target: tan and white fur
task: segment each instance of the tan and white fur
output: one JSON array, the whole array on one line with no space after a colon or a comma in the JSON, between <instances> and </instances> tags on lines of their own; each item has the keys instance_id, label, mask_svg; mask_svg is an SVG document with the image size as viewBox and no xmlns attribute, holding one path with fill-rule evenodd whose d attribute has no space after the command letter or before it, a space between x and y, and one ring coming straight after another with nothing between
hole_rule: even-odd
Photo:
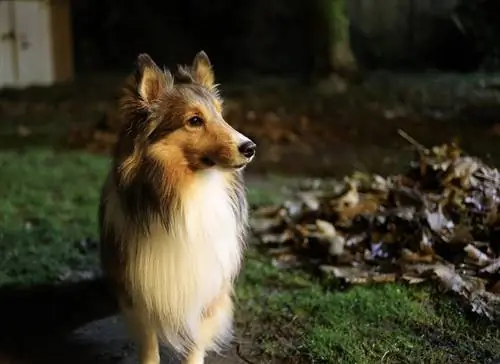
<instances>
[{"instance_id":1,"label":"tan and white fur","mask_svg":"<svg viewBox=\"0 0 500 364\"><path fill-rule=\"evenodd\" d=\"M219 349L231 340L233 309L233 283L240 269L244 244L248 212L241 170L254 158L255 143L228 125L222 116L222 101L217 91L210 62L205 52L199 52L190 67L180 66L175 73L158 68L149 56L144 54L138 57L136 72L127 80L117 104L122 128L114 155L112 167L102 191L100 210L101 254L102 268L118 297L122 313L137 344L141 364L160 364L159 343L166 342L182 354L185 364L203 364L207 351Z\"/></svg>"}]
</instances>

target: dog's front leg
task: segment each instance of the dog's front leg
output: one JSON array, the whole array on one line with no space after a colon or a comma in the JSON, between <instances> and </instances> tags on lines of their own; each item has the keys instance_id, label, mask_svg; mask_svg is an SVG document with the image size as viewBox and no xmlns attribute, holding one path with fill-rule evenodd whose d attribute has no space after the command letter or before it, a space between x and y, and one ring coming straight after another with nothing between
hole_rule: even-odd
<instances>
[{"instance_id":1,"label":"dog's front leg","mask_svg":"<svg viewBox=\"0 0 500 364\"><path fill-rule=\"evenodd\" d=\"M205 310L205 314L200 324L200 333L194 347L188 355L184 364L203 364L207 349L217 348L217 344L223 344L230 340L232 332L233 303L229 291L223 291L213 303Z\"/></svg>"},{"instance_id":2,"label":"dog's front leg","mask_svg":"<svg viewBox=\"0 0 500 364\"><path fill-rule=\"evenodd\" d=\"M146 315L141 314L141 311L129 306L122 306L122 312L132 336L133 336L138 347L139 359L140 364L160 364L160 359L158 339L155 329L150 323Z\"/></svg>"}]
</instances>

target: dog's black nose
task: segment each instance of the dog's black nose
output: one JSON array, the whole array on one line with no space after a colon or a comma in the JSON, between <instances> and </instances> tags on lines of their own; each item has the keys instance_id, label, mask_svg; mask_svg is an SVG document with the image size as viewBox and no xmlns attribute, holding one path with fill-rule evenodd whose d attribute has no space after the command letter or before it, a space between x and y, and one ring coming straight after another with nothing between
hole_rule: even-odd
<instances>
[{"instance_id":1,"label":"dog's black nose","mask_svg":"<svg viewBox=\"0 0 500 364\"><path fill-rule=\"evenodd\" d=\"M254 156L255 154L256 149L256 145L254 142L250 141L247 141L243 143L238 148L240 153L247 158L250 158Z\"/></svg>"}]
</instances>

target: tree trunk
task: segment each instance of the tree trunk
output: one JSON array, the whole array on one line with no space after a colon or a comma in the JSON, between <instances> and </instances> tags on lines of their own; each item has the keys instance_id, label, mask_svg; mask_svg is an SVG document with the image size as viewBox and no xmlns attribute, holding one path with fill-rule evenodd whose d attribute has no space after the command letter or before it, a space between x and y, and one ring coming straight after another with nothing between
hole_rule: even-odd
<instances>
[{"instance_id":1,"label":"tree trunk","mask_svg":"<svg viewBox=\"0 0 500 364\"><path fill-rule=\"evenodd\" d=\"M329 56L329 61L332 71L342 76L352 75L358 71L358 64L351 48L349 28L349 18L347 10L347 0L320 0L323 4L324 13L328 24Z\"/></svg>"}]
</instances>

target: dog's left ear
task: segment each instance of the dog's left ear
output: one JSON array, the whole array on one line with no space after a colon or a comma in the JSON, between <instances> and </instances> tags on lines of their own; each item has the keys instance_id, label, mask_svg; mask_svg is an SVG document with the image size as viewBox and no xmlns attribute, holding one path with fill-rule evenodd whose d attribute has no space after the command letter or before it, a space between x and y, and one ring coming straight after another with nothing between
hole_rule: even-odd
<instances>
[{"instance_id":1,"label":"dog's left ear","mask_svg":"<svg viewBox=\"0 0 500 364\"><path fill-rule=\"evenodd\" d=\"M207 55L204 51L199 51L196 55L193 61L191 69L192 74L195 81L200 84L208 88L213 88L214 86L215 78L210 61Z\"/></svg>"}]
</instances>

